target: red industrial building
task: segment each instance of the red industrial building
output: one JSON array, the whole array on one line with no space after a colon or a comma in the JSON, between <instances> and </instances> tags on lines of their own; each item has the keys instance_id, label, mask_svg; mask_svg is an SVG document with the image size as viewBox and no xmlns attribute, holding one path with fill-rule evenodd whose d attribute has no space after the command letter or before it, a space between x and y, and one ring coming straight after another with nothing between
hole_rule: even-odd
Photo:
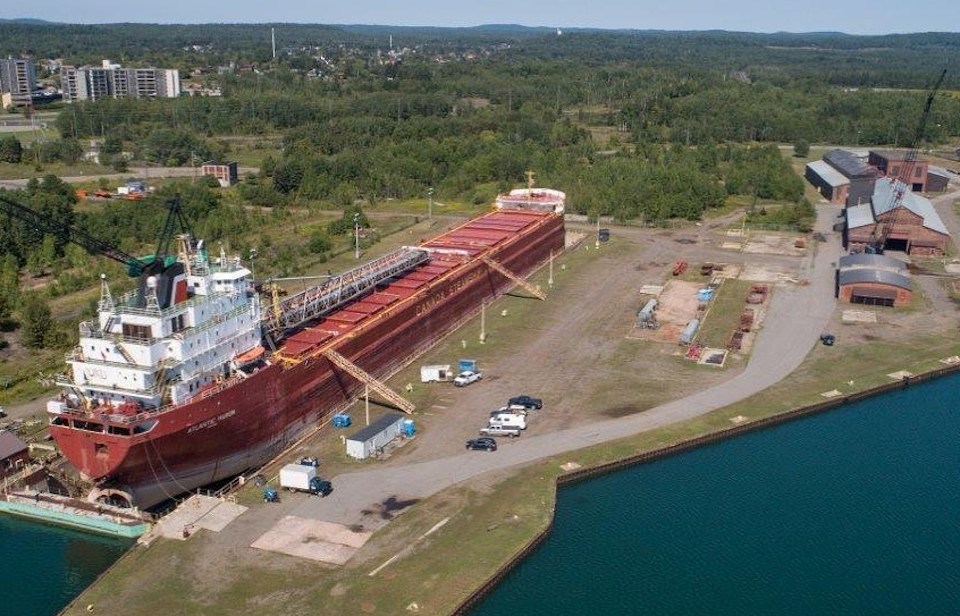
<instances>
[{"instance_id":1,"label":"red industrial building","mask_svg":"<svg viewBox=\"0 0 960 616\"><path fill-rule=\"evenodd\" d=\"M846 208L846 246L852 252L863 251L877 243L879 237L884 239L884 250L900 250L912 255L938 256L944 254L949 244L949 232L929 200L907 189L898 200L893 180L882 178L876 181L873 195L868 203Z\"/></svg>"},{"instance_id":2,"label":"red industrial building","mask_svg":"<svg viewBox=\"0 0 960 616\"><path fill-rule=\"evenodd\" d=\"M918 158L910 164L906 161L909 151L903 150L870 150L868 158L868 164L874 167L884 176L891 178L898 178L905 182L914 192L925 192L926 188L929 160Z\"/></svg>"},{"instance_id":3,"label":"red industrial building","mask_svg":"<svg viewBox=\"0 0 960 616\"><path fill-rule=\"evenodd\" d=\"M205 176L215 177L222 187L228 187L238 183L238 163L234 161L223 163L209 161L202 164L201 173Z\"/></svg>"},{"instance_id":4,"label":"red industrial building","mask_svg":"<svg viewBox=\"0 0 960 616\"><path fill-rule=\"evenodd\" d=\"M836 295L841 301L869 305L875 305L895 307L910 304L913 296L912 286L906 263L884 255L859 253L848 255L840 258L838 266L836 285Z\"/></svg>"}]
</instances>

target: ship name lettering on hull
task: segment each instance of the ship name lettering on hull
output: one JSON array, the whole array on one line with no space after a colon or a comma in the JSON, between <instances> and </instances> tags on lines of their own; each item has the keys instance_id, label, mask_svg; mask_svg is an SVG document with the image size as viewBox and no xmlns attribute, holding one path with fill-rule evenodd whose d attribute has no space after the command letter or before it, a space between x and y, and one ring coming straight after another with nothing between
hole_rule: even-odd
<instances>
[{"instance_id":1,"label":"ship name lettering on hull","mask_svg":"<svg viewBox=\"0 0 960 616\"><path fill-rule=\"evenodd\" d=\"M234 410L230 410L219 415L189 427L187 431L188 434L201 430L216 426L218 423L235 415L236 411Z\"/></svg>"}]
</instances>

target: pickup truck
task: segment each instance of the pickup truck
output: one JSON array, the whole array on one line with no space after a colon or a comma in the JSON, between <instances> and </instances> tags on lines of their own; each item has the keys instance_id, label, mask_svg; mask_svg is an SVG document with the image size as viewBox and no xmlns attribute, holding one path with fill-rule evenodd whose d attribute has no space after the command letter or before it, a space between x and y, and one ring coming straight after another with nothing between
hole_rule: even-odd
<instances>
[{"instance_id":1,"label":"pickup truck","mask_svg":"<svg viewBox=\"0 0 960 616\"><path fill-rule=\"evenodd\" d=\"M462 387L478 381L482 379L482 372L467 371L463 371L453 380L453 384L458 387Z\"/></svg>"},{"instance_id":2,"label":"pickup truck","mask_svg":"<svg viewBox=\"0 0 960 616\"><path fill-rule=\"evenodd\" d=\"M518 426L500 425L489 425L479 431L480 435L485 436L504 436L512 438L519 437L522 430Z\"/></svg>"}]
</instances>

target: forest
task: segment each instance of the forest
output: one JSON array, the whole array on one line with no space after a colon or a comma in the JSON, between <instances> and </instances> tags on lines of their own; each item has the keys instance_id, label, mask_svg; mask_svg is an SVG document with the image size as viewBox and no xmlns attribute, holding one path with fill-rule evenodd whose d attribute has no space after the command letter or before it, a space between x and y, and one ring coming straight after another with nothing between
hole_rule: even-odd
<instances>
[{"instance_id":1,"label":"forest","mask_svg":"<svg viewBox=\"0 0 960 616\"><path fill-rule=\"evenodd\" d=\"M912 143L927 89L943 69L960 61L960 33L861 37L839 34L760 34L717 32L564 31L508 26L455 29L274 25L281 45L276 60L269 54L269 25L170 26L123 24L88 26L0 22L0 53L60 59L65 64L97 63L105 56L125 64L181 67L183 79L218 88L223 96L149 100L109 99L63 105L55 122L59 139L26 145L13 136L0 139L0 160L41 169L50 162L76 160L89 140L99 141L103 168L125 169L128 160L179 167L200 160L231 157L231 136L271 137L282 147L263 153L258 172L227 192L201 184L167 187L160 198L181 191L188 214L208 240L246 236L243 247L257 247L250 235L259 225L243 206L268 206L279 215L293 207L339 210L423 198L431 188L438 198L489 204L498 192L524 183L526 170L535 169L539 184L566 190L572 212L655 225L676 219L696 220L734 197L753 203L764 200L782 203L778 222L804 229L813 211L783 148L822 144L902 147ZM70 220L132 251L156 236L164 209L122 204L99 211L77 212L74 193L55 177L46 177L13 196L61 220ZM3 237L0 312L21 300L14 292L17 270L66 272L50 290L93 283L69 267L82 259L63 241L11 221L0 232ZM953 89L960 85L960 74L948 74L921 145L948 145L960 135L960 107ZM320 233L309 241L321 253L330 242Z\"/></svg>"}]
</instances>

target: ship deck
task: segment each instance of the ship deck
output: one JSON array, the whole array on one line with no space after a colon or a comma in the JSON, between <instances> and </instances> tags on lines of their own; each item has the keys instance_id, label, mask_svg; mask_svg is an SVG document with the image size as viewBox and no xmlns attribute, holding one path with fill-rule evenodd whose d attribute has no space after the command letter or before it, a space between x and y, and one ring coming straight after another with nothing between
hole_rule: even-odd
<instances>
[{"instance_id":1,"label":"ship deck","mask_svg":"<svg viewBox=\"0 0 960 616\"><path fill-rule=\"evenodd\" d=\"M331 346L344 336L361 328L373 318L381 316L406 299L419 294L429 285L482 257L496 252L500 246L537 228L543 220L556 216L552 213L524 210L497 210L471 220L430 240L421 242L420 247L435 250L428 261L396 278L385 286L329 314L318 322L304 327L285 338L279 352L282 356L294 359L316 352L327 346Z\"/></svg>"}]
</instances>

